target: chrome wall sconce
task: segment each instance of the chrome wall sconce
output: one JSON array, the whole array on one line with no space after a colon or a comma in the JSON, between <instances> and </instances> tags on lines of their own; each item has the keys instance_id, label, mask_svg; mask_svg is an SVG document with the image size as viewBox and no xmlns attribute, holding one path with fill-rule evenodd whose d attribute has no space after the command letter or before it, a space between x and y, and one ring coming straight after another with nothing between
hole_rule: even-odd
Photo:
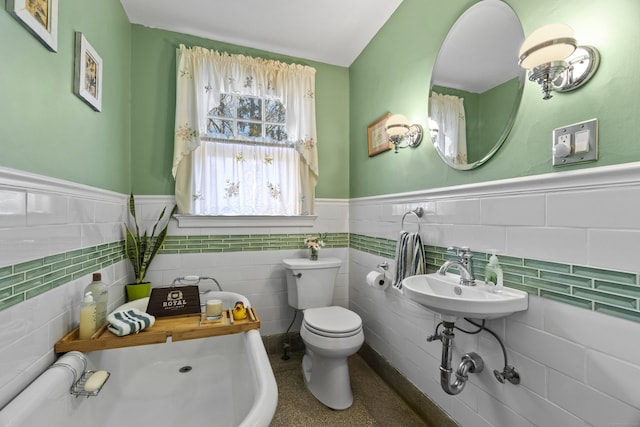
<instances>
[{"instance_id":1,"label":"chrome wall sconce","mask_svg":"<svg viewBox=\"0 0 640 427\"><path fill-rule=\"evenodd\" d=\"M529 70L529 80L541 84L544 100L552 98L551 91L566 92L574 90L582 86L596 73L600 60L599 53L595 47L589 46L578 46L572 28L564 24L549 24L534 31L522 44L519 55L519 66Z\"/></svg>"},{"instance_id":2,"label":"chrome wall sconce","mask_svg":"<svg viewBox=\"0 0 640 427\"><path fill-rule=\"evenodd\" d=\"M408 147L415 148L420 145L423 137L423 129L421 125L417 124L410 124L407 118L400 114L395 114L387 119L385 126L385 130L394 147L394 152L398 154L398 149L402 149Z\"/></svg>"}]
</instances>

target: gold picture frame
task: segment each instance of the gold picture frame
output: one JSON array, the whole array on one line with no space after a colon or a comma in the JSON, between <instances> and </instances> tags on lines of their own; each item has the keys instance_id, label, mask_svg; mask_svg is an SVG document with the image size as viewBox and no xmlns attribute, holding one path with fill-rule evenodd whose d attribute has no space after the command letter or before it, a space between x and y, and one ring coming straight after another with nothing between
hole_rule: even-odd
<instances>
[{"instance_id":1,"label":"gold picture frame","mask_svg":"<svg viewBox=\"0 0 640 427\"><path fill-rule=\"evenodd\" d=\"M391 116L390 111L372 123L368 127L368 156L371 157L391 149L393 144L390 142L385 129L386 120Z\"/></svg>"},{"instance_id":2,"label":"gold picture frame","mask_svg":"<svg viewBox=\"0 0 640 427\"><path fill-rule=\"evenodd\" d=\"M47 48L53 52L57 52L58 26L58 0L7 0L7 11L11 13L17 20L43 43Z\"/></svg>"},{"instance_id":3,"label":"gold picture frame","mask_svg":"<svg viewBox=\"0 0 640 427\"><path fill-rule=\"evenodd\" d=\"M74 93L98 112L102 110L102 86L103 64L102 59L81 32L76 32Z\"/></svg>"}]
</instances>

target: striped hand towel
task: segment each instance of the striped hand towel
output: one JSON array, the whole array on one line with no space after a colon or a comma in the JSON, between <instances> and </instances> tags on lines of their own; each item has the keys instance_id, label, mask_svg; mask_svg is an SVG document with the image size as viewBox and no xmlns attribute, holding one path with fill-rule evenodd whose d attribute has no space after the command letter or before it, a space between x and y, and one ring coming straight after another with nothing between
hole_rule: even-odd
<instances>
[{"instance_id":1,"label":"striped hand towel","mask_svg":"<svg viewBox=\"0 0 640 427\"><path fill-rule=\"evenodd\" d=\"M124 310L115 311L107 316L107 319L109 323L108 329L114 334L118 336L122 336L140 332L142 330L153 325L155 322L155 317L136 308L132 308Z\"/></svg>"},{"instance_id":2,"label":"striped hand towel","mask_svg":"<svg viewBox=\"0 0 640 427\"><path fill-rule=\"evenodd\" d=\"M409 233L403 230L399 236L396 248L396 269L392 286L399 290L402 290L402 280L407 277L426 273L426 261L424 256L422 239L419 233Z\"/></svg>"}]
</instances>

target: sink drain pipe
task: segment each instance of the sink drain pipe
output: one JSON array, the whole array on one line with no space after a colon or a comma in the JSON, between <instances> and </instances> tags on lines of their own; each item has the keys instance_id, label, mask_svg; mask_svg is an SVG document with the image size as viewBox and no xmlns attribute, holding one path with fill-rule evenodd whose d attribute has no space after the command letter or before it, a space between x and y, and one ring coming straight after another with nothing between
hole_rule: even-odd
<instances>
[{"instance_id":1,"label":"sink drain pipe","mask_svg":"<svg viewBox=\"0 0 640 427\"><path fill-rule=\"evenodd\" d=\"M464 354L455 374L456 380L451 384L451 378L454 373L451 367L452 351L454 337L453 328L457 329L467 334L477 334L484 330L491 334L498 342L501 347L505 364L502 371L494 370L493 373L497 381L505 384L505 380L515 385L520 384L520 376L516 368L508 363L506 350L504 345L497 334L484 326L484 320L481 325L476 323L470 319L464 318L465 320L478 328L476 331L468 331L454 326L453 322L444 322L439 323L434 334L427 337L428 343L438 339L443 344L440 370L441 372L441 385L444 391L451 395L455 395L461 392L468 378L468 373L478 373L482 371L484 367L484 363L481 357L477 353L473 352ZM441 335L438 330L441 325L445 328Z\"/></svg>"},{"instance_id":2,"label":"sink drain pipe","mask_svg":"<svg viewBox=\"0 0 640 427\"><path fill-rule=\"evenodd\" d=\"M473 352L464 354L460 363L455 373L455 381L452 383L453 370L451 366L453 341L455 336L453 332L454 327L454 323L448 322L443 322L444 330L440 336L429 337L435 339L440 338L442 345L442 353L440 371L440 380L442 389L448 394L453 395L457 395L464 389L469 373L478 373L482 371L484 367L484 363L481 357L477 353Z\"/></svg>"}]
</instances>

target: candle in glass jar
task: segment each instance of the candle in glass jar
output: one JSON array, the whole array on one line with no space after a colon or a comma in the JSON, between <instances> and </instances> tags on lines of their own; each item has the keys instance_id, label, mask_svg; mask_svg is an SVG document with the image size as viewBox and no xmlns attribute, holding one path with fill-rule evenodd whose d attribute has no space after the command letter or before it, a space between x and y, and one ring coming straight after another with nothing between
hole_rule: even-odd
<instances>
[{"instance_id":1,"label":"candle in glass jar","mask_svg":"<svg viewBox=\"0 0 640 427\"><path fill-rule=\"evenodd\" d=\"M212 300L207 300L206 305L206 317L209 318L220 318L222 313L222 301L218 299L214 299Z\"/></svg>"}]
</instances>

